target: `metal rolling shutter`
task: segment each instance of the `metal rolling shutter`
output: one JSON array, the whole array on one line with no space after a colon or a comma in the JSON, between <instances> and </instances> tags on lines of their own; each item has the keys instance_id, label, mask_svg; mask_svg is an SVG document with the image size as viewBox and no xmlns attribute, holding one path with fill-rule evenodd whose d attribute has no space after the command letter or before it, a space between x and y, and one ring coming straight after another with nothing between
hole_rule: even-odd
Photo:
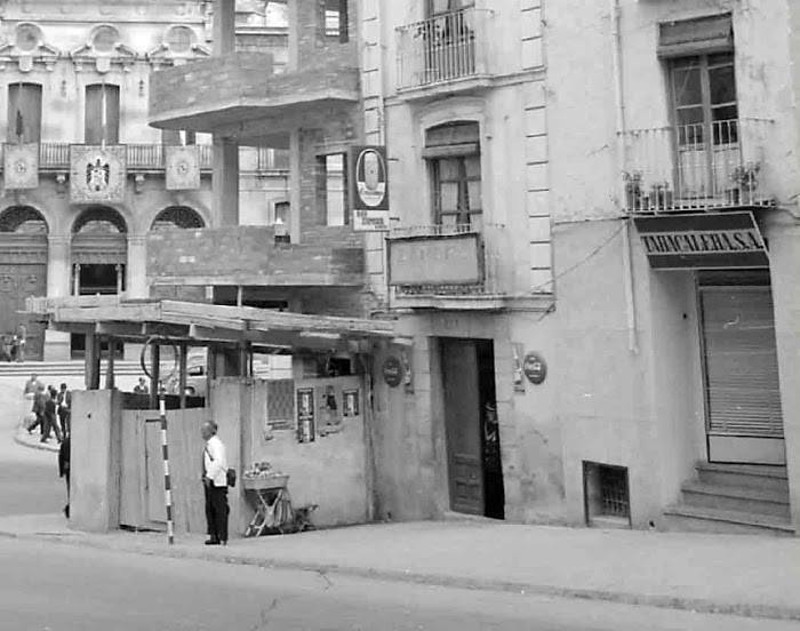
<instances>
[{"instance_id":1,"label":"metal rolling shutter","mask_svg":"<svg viewBox=\"0 0 800 631\"><path fill-rule=\"evenodd\" d=\"M783 438L783 427L771 291L769 287L706 287L701 290L706 367L706 393L708 405L708 432L716 435Z\"/></svg>"}]
</instances>

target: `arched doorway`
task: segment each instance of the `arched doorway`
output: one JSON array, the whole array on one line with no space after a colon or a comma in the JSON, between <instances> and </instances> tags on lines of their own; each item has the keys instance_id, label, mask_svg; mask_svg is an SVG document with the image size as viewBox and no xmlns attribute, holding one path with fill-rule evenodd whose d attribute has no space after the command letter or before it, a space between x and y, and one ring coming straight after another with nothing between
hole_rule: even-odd
<instances>
[{"instance_id":1,"label":"arched doorway","mask_svg":"<svg viewBox=\"0 0 800 631\"><path fill-rule=\"evenodd\" d=\"M73 224L71 241L72 295L115 295L125 290L125 276L127 261L127 223L117 210L103 206L92 206L82 211ZM71 353L74 358L81 357L85 349L85 336L73 334L71 342Z\"/></svg>"},{"instance_id":2,"label":"arched doorway","mask_svg":"<svg viewBox=\"0 0 800 631\"><path fill-rule=\"evenodd\" d=\"M25 299L32 296L47 296L48 225L42 214L31 206L11 206L0 213L0 333L6 351L11 351L10 341L13 335L24 335L26 341L24 359L42 359L45 328L41 323L30 321L18 312L25 310ZM9 355L0 348L0 355L5 360Z\"/></svg>"},{"instance_id":3,"label":"arched doorway","mask_svg":"<svg viewBox=\"0 0 800 631\"><path fill-rule=\"evenodd\" d=\"M197 229L206 227L203 218L196 211L189 207L183 206L173 206L164 209L156 216L151 227L151 231L157 231L176 228L187 229Z\"/></svg>"}]
</instances>

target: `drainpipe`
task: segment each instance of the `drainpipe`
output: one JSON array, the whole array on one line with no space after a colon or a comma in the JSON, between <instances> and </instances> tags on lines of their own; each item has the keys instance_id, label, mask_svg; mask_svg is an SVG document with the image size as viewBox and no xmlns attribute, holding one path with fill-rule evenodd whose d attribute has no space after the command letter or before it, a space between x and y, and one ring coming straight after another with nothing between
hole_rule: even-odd
<instances>
[{"instance_id":1,"label":"drainpipe","mask_svg":"<svg viewBox=\"0 0 800 631\"><path fill-rule=\"evenodd\" d=\"M622 59L622 45L620 23L620 0L609 0L610 4L613 43L612 60L616 106L616 140L618 200L623 200L625 196L625 184L622 176L627 163L626 156L625 135L626 127ZM626 218L622 231L623 245L622 255L629 352L638 353L637 322L635 302L632 259L631 255L630 220Z\"/></svg>"}]
</instances>

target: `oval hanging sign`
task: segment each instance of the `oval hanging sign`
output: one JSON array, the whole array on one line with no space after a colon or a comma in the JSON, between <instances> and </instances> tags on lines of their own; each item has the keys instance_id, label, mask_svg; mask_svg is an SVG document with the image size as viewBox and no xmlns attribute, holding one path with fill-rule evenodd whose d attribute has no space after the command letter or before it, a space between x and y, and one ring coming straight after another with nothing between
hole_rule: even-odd
<instances>
[{"instance_id":1,"label":"oval hanging sign","mask_svg":"<svg viewBox=\"0 0 800 631\"><path fill-rule=\"evenodd\" d=\"M399 359L394 356L390 356L385 359L382 367L383 377L386 383L391 387L396 387L401 383L403 375L402 365Z\"/></svg>"},{"instance_id":2,"label":"oval hanging sign","mask_svg":"<svg viewBox=\"0 0 800 631\"><path fill-rule=\"evenodd\" d=\"M544 382L547 372L547 367L546 363L542 357L536 353L532 352L525 355L523 366L523 371L528 380L533 384L538 385Z\"/></svg>"}]
</instances>

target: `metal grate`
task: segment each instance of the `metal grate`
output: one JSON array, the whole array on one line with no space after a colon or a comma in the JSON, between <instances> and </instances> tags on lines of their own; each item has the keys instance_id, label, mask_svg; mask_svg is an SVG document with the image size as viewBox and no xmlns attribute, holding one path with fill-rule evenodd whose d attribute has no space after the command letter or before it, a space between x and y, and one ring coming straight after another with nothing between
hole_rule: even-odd
<instances>
[{"instance_id":1,"label":"metal grate","mask_svg":"<svg viewBox=\"0 0 800 631\"><path fill-rule=\"evenodd\" d=\"M271 380L267 382L267 411L268 425L273 429L292 429L294 425L294 380L290 379L283 379L279 380Z\"/></svg>"},{"instance_id":2,"label":"metal grate","mask_svg":"<svg viewBox=\"0 0 800 631\"><path fill-rule=\"evenodd\" d=\"M628 489L627 470L623 468L603 466L601 464L598 468L601 503L601 515L628 518L630 514L629 495Z\"/></svg>"}]
</instances>

